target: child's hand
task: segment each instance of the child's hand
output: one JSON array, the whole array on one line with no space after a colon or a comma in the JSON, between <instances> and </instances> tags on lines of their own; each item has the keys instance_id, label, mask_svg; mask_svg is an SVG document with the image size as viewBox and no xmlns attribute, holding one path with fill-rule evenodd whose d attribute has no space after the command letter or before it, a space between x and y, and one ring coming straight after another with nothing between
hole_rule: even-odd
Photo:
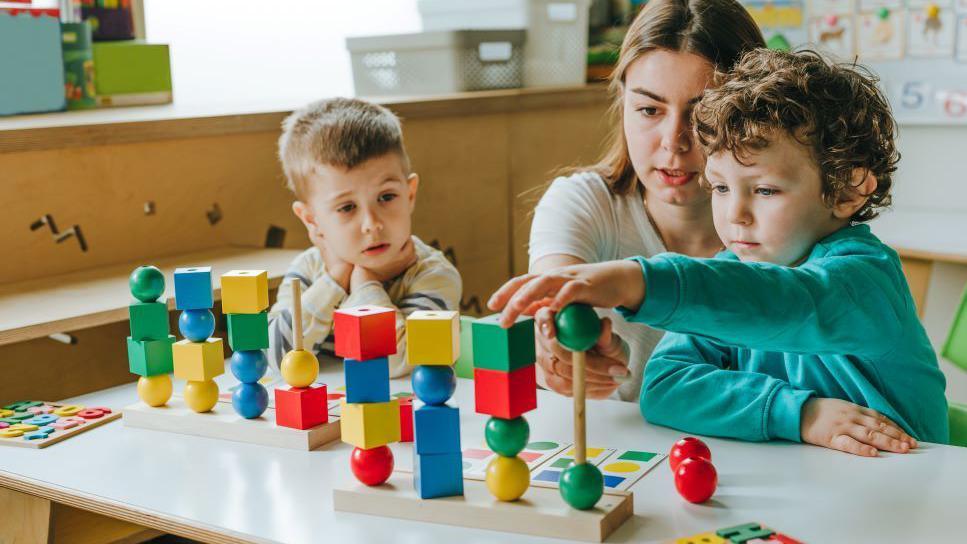
<instances>
[{"instance_id":1,"label":"child's hand","mask_svg":"<svg viewBox=\"0 0 967 544\"><path fill-rule=\"evenodd\" d=\"M828 398L812 398L804 404L801 417L801 440L805 442L862 456L876 457L879 450L901 453L907 453L911 449L918 447L917 441L907 434L896 424L886 417L874 410L860 406L844 400Z\"/></svg>"},{"instance_id":2,"label":"child's hand","mask_svg":"<svg viewBox=\"0 0 967 544\"><path fill-rule=\"evenodd\" d=\"M350 290L350 281L354 266L338 257L330 247L326 240L320 235L312 236L314 245L318 248L325 264L327 274L348 293Z\"/></svg>"},{"instance_id":3,"label":"child's hand","mask_svg":"<svg viewBox=\"0 0 967 544\"><path fill-rule=\"evenodd\" d=\"M521 313L532 314L541 307L547 306L556 312L571 302L582 302L597 307L608 308L622 306L635 309L639 307L644 297L645 291L644 279L639 264L633 261L611 261L602 263L573 265L553 269L541 274L526 274L509 280L488 300L488 307L493 311L504 310L499 323L505 328L510 326Z\"/></svg>"},{"instance_id":4,"label":"child's hand","mask_svg":"<svg viewBox=\"0 0 967 544\"><path fill-rule=\"evenodd\" d=\"M628 375L628 356L622 348L620 338L612 332L611 320L605 317L602 321L602 333L596 346L586 352L586 394L588 398L598 399L609 397L620 384L617 380ZM556 333L553 321L553 312L547 308L541 308L534 317L538 328L537 358L538 368L543 375L545 384L552 390L563 395L569 396L573 394L573 372L571 352L561 346L555 339Z\"/></svg>"},{"instance_id":5,"label":"child's hand","mask_svg":"<svg viewBox=\"0 0 967 544\"><path fill-rule=\"evenodd\" d=\"M349 288L348 292L354 292L361 286L366 283L373 281L380 281L380 278L370 270L358 265L353 267L350 277Z\"/></svg>"}]
</instances>

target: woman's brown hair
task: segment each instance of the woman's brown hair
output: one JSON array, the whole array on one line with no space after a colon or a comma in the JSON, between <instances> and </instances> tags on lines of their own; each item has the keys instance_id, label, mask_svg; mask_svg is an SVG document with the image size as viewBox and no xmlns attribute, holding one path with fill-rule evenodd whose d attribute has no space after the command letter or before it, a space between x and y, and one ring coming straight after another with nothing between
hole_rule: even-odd
<instances>
[{"instance_id":1,"label":"woman's brown hair","mask_svg":"<svg viewBox=\"0 0 967 544\"><path fill-rule=\"evenodd\" d=\"M761 32L744 7L735 0L650 0L630 25L622 44L618 62L610 77L609 90L613 97L610 113L613 120L612 132L607 150L599 162L591 167L572 169L572 171L592 171L598 173L610 187L612 193L622 195L630 193L637 187L637 177L631 162L624 132L622 90L626 71L633 62L652 50L660 48L672 51L692 53L706 58L719 71L728 71L746 51L765 46Z\"/></svg>"}]
</instances>

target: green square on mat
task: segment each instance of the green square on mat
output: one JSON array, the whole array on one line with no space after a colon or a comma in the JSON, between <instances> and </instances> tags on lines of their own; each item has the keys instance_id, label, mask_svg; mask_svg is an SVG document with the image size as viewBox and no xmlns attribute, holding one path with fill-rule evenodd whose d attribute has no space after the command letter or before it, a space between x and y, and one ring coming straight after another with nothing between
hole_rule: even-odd
<instances>
[{"instance_id":1,"label":"green square on mat","mask_svg":"<svg viewBox=\"0 0 967 544\"><path fill-rule=\"evenodd\" d=\"M967 371L967 290L965 290L960 303L941 353L942 357L948 360L962 369Z\"/></svg>"},{"instance_id":2,"label":"green square on mat","mask_svg":"<svg viewBox=\"0 0 967 544\"><path fill-rule=\"evenodd\" d=\"M648 462L658 454L649 452L633 451L629 450L618 457L618 460L630 460L642 462Z\"/></svg>"},{"instance_id":3,"label":"green square on mat","mask_svg":"<svg viewBox=\"0 0 967 544\"><path fill-rule=\"evenodd\" d=\"M127 347L130 372L141 376L152 376L170 373L173 371L173 361L172 346L175 341L174 335L169 335L165 338L158 340L135 340L128 336Z\"/></svg>"},{"instance_id":4,"label":"green square on mat","mask_svg":"<svg viewBox=\"0 0 967 544\"><path fill-rule=\"evenodd\" d=\"M165 298L161 298L156 302L137 302L129 305L129 317L131 338L135 340L159 340L164 339L170 334L169 323L169 318L167 304Z\"/></svg>"},{"instance_id":5,"label":"green square on mat","mask_svg":"<svg viewBox=\"0 0 967 544\"><path fill-rule=\"evenodd\" d=\"M558 458L549 468L566 468L571 465L575 460L571 458Z\"/></svg>"},{"instance_id":6,"label":"green square on mat","mask_svg":"<svg viewBox=\"0 0 967 544\"><path fill-rule=\"evenodd\" d=\"M480 368L508 372L534 364L536 360L535 349L534 322L533 318L520 316L510 328L506 329L501 328L497 321L500 314L495 314L473 321L472 328L473 360L476 368Z\"/></svg>"},{"instance_id":7,"label":"green square on mat","mask_svg":"<svg viewBox=\"0 0 967 544\"><path fill-rule=\"evenodd\" d=\"M268 315L266 311L254 314L227 314L229 344L233 351L241 351L267 349L269 345L268 332Z\"/></svg>"},{"instance_id":8,"label":"green square on mat","mask_svg":"<svg viewBox=\"0 0 967 544\"><path fill-rule=\"evenodd\" d=\"M461 378L473 379L474 360L473 347L472 323L475 321L475 317L465 316L460 316L460 355L455 363L454 368L456 375Z\"/></svg>"}]
</instances>

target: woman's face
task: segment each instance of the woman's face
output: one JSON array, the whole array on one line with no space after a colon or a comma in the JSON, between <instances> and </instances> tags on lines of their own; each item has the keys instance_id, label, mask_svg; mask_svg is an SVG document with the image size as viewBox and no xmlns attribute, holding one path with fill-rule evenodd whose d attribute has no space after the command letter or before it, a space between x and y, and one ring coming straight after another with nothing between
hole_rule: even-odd
<instances>
[{"instance_id":1,"label":"woman's face","mask_svg":"<svg viewBox=\"0 0 967 544\"><path fill-rule=\"evenodd\" d=\"M643 55L628 66L623 87L623 127L633 168L644 187L648 198L683 206L708 206L709 195L698 183L704 169L705 158L693 138L690 116L693 107L701 97L714 72L713 65L703 57L693 54L656 49Z\"/></svg>"}]
</instances>

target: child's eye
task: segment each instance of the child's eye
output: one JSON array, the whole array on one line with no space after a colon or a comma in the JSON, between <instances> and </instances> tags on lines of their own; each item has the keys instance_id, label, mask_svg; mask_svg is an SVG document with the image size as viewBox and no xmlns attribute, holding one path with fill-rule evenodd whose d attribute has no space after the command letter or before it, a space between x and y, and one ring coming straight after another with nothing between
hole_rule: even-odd
<instances>
[{"instance_id":1,"label":"child's eye","mask_svg":"<svg viewBox=\"0 0 967 544\"><path fill-rule=\"evenodd\" d=\"M355 209L355 204L350 203L339 207L337 210L338 213L347 213Z\"/></svg>"},{"instance_id":2,"label":"child's eye","mask_svg":"<svg viewBox=\"0 0 967 544\"><path fill-rule=\"evenodd\" d=\"M756 193L765 196L772 196L778 193L779 191L775 189L771 188L764 187L756 188Z\"/></svg>"},{"instance_id":3,"label":"child's eye","mask_svg":"<svg viewBox=\"0 0 967 544\"><path fill-rule=\"evenodd\" d=\"M378 201L383 202L389 202L397 198L398 195L394 193L385 193L387 194L380 195L378 199Z\"/></svg>"},{"instance_id":4,"label":"child's eye","mask_svg":"<svg viewBox=\"0 0 967 544\"><path fill-rule=\"evenodd\" d=\"M714 184L711 186L711 190L716 193L724 194L728 192L728 188L726 185L722 184Z\"/></svg>"}]
</instances>

